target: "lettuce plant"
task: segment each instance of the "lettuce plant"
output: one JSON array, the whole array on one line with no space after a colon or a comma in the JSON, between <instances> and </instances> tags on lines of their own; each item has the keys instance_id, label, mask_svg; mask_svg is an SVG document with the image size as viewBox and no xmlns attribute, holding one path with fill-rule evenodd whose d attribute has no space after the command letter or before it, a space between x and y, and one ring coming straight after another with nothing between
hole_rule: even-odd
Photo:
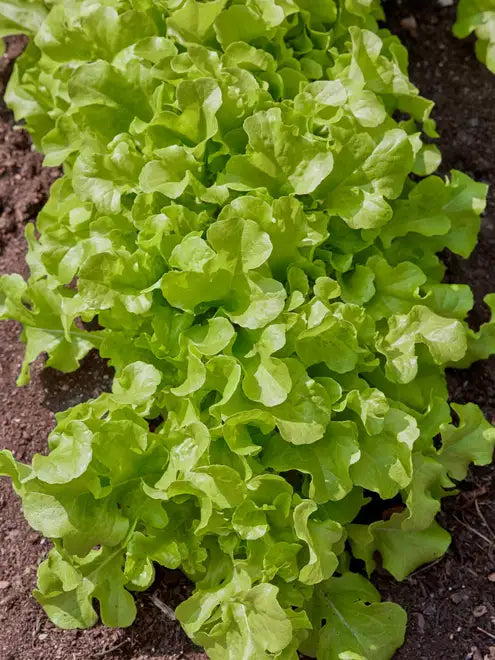
<instances>
[{"instance_id":1,"label":"lettuce plant","mask_svg":"<svg viewBox=\"0 0 495 660\"><path fill-rule=\"evenodd\" d=\"M479 60L485 64L491 71L495 73L495 0L460 0L458 7L457 20L454 26L454 34L459 38L465 38L474 31L477 38L476 45L476 53Z\"/></svg>"},{"instance_id":2,"label":"lettuce plant","mask_svg":"<svg viewBox=\"0 0 495 660\"><path fill-rule=\"evenodd\" d=\"M25 32L31 40L17 63L5 98L50 164L64 168L34 226L27 226L29 280L7 275L0 280L0 315L21 320L27 349L18 384L29 381L29 364L44 352L49 366L69 372L94 348L116 369L112 391L58 414L48 455L35 455L30 466L18 463L8 451L0 453L0 473L11 478L29 524L54 543L40 569L35 597L58 627L87 627L96 623L95 599L105 625L128 626L136 616L133 592L151 587L155 564L180 569L195 583L194 594L175 611L187 634L215 660L297 659L297 650L323 659L389 658L404 639L405 613L395 604L384 602L359 570L372 574L378 552L385 567L397 580L446 552L450 538L435 520L442 497L451 493L470 465L491 462L495 433L475 404L448 406L444 369L451 364L461 368L493 352L495 325L487 323L475 334L464 321L473 301L469 287L442 283L444 267L436 254L446 248L466 258L475 244L487 188L456 170L444 179L434 174L440 160L438 150L422 136L436 137L431 102L422 98L407 77L407 53L396 38L380 27L381 7L373 0L62 0L7 0L0 6L2 33Z\"/></svg>"}]
</instances>

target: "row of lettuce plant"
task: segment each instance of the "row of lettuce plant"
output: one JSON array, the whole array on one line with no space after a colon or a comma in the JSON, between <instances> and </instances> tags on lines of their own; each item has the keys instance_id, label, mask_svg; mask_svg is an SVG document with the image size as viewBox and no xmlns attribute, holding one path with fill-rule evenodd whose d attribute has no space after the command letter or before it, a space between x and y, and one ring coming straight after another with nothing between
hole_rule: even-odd
<instances>
[{"instance_id":1,"label":"row of lettuce plant","mask_svg":"<svg viewBox=\"0 0 495 660\"><path fill-rule=\"evenodd\" d=\"M64 167L35 225L27 225L29 280L10 274L0 280L0 316L21 321L26 352L18 383L28 383L30 362L45 353L48 365L67 373L93 348L116 369L112 390L58 414L48 455L35 455L30 466L17 462L9 451L0 452L0 473L11 478L29 524L54 543L40 567L35 597L55 624L64 628L87 627L96 623L95 599L106 626L129 626L137 613L132 593L150 588L156 565L182 570L196 585L193 594L175 610L187 634L215 660L297 659L297 650L319 658L389 658L403 640L406 616L400 606L384 601L356 566L372 574L378 552L384 567L398 580L446 551L451 537L435 520L443 496L452 493L471 465L491 462L495 432L474 404L448 406L445 367L465 367L493 352L495 325L489 322L473 333L464 320L474 301L469 286L442 283L445 269L437 255L446 248L466 258L475 246L487 187L454 170L446 179L434 174L440 162L431 102L421 97L407 76L407 54L400 42L379 24L383 12L375 0L7 0L1 4L1 34L26 33L30 42L15 66L5 99L50 164ZM372 517L380 500L395 513Z\"/></svg>"}]
</instances>

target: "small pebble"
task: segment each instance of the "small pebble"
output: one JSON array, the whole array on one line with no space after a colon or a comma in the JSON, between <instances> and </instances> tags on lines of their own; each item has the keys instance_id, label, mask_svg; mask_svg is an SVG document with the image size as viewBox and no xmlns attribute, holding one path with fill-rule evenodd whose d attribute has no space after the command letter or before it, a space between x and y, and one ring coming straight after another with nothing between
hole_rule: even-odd
<instances>
[{"instance_id":1,"label":"small pebble","mask_svg":"<svg viewBox=\"0 0 495 660\"><path fill-rule=\"evenodd\" d=\"M2 580L4 581L0 581L0 590L6 589L10 586L10 582L8 581Z\"/></svg>"},{"instance_id":2,"label":"small pebble","mask_svg":"<svg viewBox=\"0 0 495 660\"><path fill-rule=\"evenodd\" d=\"M413 38L417 38L417 27L418 29L416 18L412 15L405 18L400 21L401 27L409 32Z\"/></svg>"},{"instance_id":3,"label":"small pebble","mask_svg":"<svg viewBox=\"0 0 495 660\"><path fill-rule=\"evenodd\" d=\"M459 604L464 598L463 594L459 593L453 593L450 597L450 598L455 604Z\"/></svg>"},{"instance_id":4,"label":"small pebble","mask_svg":"<svg viewBox=\"0 0 495 660\"><path fill-rule=\"evenodd\" d=\"M474 617L478 618L485 615L488 611L487 607L484 605L478 605L473 611L473 613Z\"/></svg>"}]
</instances>

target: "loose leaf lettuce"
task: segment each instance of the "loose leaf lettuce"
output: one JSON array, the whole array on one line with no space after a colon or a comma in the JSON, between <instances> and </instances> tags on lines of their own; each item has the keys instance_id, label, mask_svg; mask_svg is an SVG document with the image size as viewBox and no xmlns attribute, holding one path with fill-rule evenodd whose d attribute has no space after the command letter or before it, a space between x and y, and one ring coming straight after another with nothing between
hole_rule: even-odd
<instances>
[{"instance_id":1,"label":"loose leaf lettuce","mask_svg":"<svg viewBox=\"0 0 495 660\"><path fill-rule=\"evenodd\" d=\"M495 2L492 0L460 0L457 12L457 20L454 26L454 33L457 38L465 38L474 31L477 37L476 46L476 53L479 60L485 64L491 71L495 73Z\"/></svg>"}]
</instances>

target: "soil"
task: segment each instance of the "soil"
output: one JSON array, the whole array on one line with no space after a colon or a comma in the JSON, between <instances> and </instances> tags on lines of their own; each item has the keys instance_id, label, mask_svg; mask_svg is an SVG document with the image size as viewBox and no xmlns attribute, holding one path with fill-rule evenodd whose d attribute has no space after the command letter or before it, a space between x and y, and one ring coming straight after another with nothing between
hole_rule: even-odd
<instances>
[{"instance_id":1,"label":"soil","mask_svg":"<svg viewBox=\"0 0 495 660\"><path fill-rule=\"evenodd\" d=\"M482 297L495 289L495 169L492 144L495 133L495 78L475 59L472 39L460 42L451 35L456 5L449 0L389 0L386 5L388 24L409 49L411 77L423 95L436 101L435 117L441 136L439 143L443 154L443 173L456 168L492 185L478 247L468 261L446 253L447 281L469 283L473 287L476 304L470 320L474 328L489 317ZM495 467L474 469L461 487L461 494L445 501L439 522L454 536L452 544L444 559L421 569L400 584L383 573L377 573L375 581L384 598L400 603L409 613L409 626L405 645L396 655L397 660L495 660ZM162 614L160 603L174 607L190 593L190 584L176 571L161 571L151 591L138 595L138 618L129 630L111 630L98 626L88 631L59 631L48 621L31 596L37 565L46 552L46 543L24 522L18 501L6 480L0 480L0 656L5 660L38 660L42 658L84 660L102 657L112 660L200 660L206 656L191 644L177 624ZM19 460L29 460L36 451L45 451L47 434L53 426L55 413L106 390L112 379L111 369L93 352L76 373L65 375L50 369L42 370L41 360L34 365L30 385L16 389L15 382L24 350L18 339L20 328L15 322L0 323L0 446L12 449ZM15 126L10 113L0 106L0 273L18 272L26 276L24 223L35 218L58 171L41 167L41 157L32 151L27 133ZM488 419L495 421L495 358L463 371L452 370L448 376L452 401L479 403ZM24 37L9 38L7 52L0 60L0 95L4 90L14 58L24 49Z\"/></svg>"}]
</instances>

